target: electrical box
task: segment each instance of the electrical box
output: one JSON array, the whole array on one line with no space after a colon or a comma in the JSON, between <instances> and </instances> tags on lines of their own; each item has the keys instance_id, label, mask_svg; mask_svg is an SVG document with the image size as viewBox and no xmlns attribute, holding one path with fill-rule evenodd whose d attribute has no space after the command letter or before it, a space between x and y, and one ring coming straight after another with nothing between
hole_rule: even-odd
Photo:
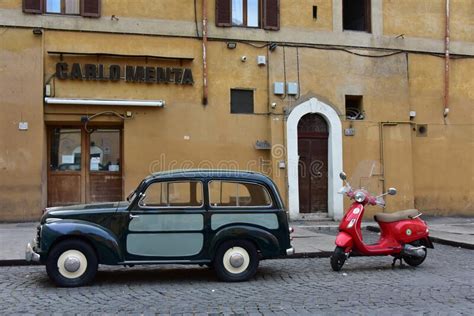
<instances>
[{"instance_id":1,"label":"electrical box","mask_svg":"<svg viewBox=\"0 0 474 316\"><path fill-rule=\"evenodd\" d=\"M287 94L290 95L297 95L298 93L298 84L295 82L288 82L287 85Z\"/></svg>"},{"instance_id":2,"label":"electrical box","mask_svg":"<svg viewBox=\"0 0 474 316\"><path fill-rule=\"evenodd\" d=\"M285 93L285 89L284 84L283 82L274 82L274 94L279 95L283 95Z\"/></svg>"},{"instance_id":3,"label":"electrical box","mask_svg":"<svg viewBox=\"0 0 474 316\"><path fill-rule=\"evenodd\" d=\"M266 56L262 55L258 55L260 56L257 56L257 64L260 66L266 65Z\"/></svg>"},{"instance_id":4,"label":"electrical box","mask_svg":"<svg viewBox=\"0 0 474 316\"><path fill-rule=\"evenodd\" d=\"M18 127L20 131L24 131L28 130L28 122L19 122L19 127Z\"/></svg>"}]
</instances>

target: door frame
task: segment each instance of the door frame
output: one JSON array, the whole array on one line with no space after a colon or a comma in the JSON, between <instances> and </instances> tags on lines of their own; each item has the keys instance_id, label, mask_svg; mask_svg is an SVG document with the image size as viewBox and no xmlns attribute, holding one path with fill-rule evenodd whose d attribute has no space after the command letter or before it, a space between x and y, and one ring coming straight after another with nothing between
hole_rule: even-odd
<instances>
[{"instance_id":1,"label":"door frame","mask_svg":"<svg viewBox=\"0 0 474 316\"><path fill-rule=\"evenodd\" d=\"M298 219L300 214L299 209L299 194L298 171L298 164L299 160L298 153L298 122L304 115L312 113L321 115L325 119L328 126L329 135L328 140L328 216L336 220L340 220L343 216L343 196L336 193L342 185L342 181L339 177L339 173L343 170L342 141L342 125L338 114L333 107L313 97L294 107L288 117L286 124L287 155L288 177L288 206L291 219Z\"/></svg>"}]
</instances>

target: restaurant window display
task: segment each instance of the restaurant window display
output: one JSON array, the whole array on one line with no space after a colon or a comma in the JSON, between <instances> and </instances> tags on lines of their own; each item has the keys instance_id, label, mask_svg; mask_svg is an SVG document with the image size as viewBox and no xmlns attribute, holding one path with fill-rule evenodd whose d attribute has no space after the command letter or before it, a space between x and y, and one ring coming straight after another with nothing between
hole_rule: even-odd
<instances>
[{"instance_id":1,"label":"restaurant window display","mask_svg":"<svg viewBox=\"0 0 474 316\"><path fill-rule=\"evenodd\" d=\"M115 201L123 199L122 188L122 168L121 164L122 148L122 130L118 128L94 128L87 131L81 128L54 127L49 129L49 138L48 199L48 206L63 205L82 203Z\"/></svg>"}]
</instances>

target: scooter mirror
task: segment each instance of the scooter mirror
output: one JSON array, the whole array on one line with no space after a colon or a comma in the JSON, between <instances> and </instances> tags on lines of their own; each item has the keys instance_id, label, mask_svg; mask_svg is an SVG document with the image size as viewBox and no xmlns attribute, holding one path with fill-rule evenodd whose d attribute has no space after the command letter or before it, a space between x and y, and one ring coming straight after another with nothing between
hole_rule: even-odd
<instances>
[{"instance_id":1,"label":"scooter mirror","mask_svg":"<svg viewBox=\"0 0 474 316\"><path fill-rule=\"evenodd\" d=\"M391 195L396 195L397 193L397 192L396 188L389 188L388 190L388 194Z\"/></svg>"},{"instance_id":2,"label":"scooter mirror","mask_svg":"<svg viewBox=\"0 0 474 316\"><path fill-rule=\"evenodd\" d=\"M346 180L347 178L346 174L343 172L342 171L339 175L341 180Z\"/></svg>"}]
</instances>

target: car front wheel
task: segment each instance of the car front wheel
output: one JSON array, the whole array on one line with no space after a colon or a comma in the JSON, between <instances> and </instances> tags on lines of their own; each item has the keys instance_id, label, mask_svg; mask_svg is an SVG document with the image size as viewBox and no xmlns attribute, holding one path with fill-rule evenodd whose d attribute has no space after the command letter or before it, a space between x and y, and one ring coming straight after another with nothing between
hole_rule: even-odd
<instances>
[{"instance_id":1,"label":"car front wheel","mask_svg":"<svg viewBox=\"0 0 474 316\"><path fill-rule=\"evenodd\" d=\"M47 273L51 280L57 285L63 287L78 287L90 283L95 276L98 268L98 262L96 254L93 248L87 243L81 240L73 239L61 241L49 253L46 263L46 267Z\"/></svg>"},{"instance_id":2,"label":"car front wheel","mask_svg":"<svg viewBox=\"0 0 474 316\"><path fill-rule=\"evenodd\" d=\"M245 240L238 240L225 242L218 248L214 262L214 267L217 275L222 281L235 282L245 281L254 276L257 270L259 262L257 250L253 243Z\"/></svg>"}]
</instances>

